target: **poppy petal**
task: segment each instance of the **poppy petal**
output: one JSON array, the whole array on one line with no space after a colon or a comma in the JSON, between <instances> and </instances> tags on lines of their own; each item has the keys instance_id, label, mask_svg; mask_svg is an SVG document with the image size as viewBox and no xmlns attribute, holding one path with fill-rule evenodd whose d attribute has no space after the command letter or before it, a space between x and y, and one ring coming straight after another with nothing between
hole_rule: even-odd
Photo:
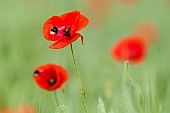
<instances>
[{"instance_id":1,"label":"poppy petal","mask_svg":"<svg viewBox=\"0 0 170 113\"><path fill-rule=\"evenodd\" d=\"M59 85L60 83L59 87L63 87L62 86L69 78L67 71L62 67L58 68L57 68L56 72L60 77L60 78Z\"/></svg>"},{"instance_id":2,"label":"poppy petal","mask_svg":"<svg viewBox=\"0 0 170 113\"><path fill-rule=\"evenodd\" d=\"M72 25L72 29L70 34L72 35L73 34L77 31L79 31L85 27L86 27L89 22L89 20L83 15L81 13L78 19L74 25L73 27Z\"/></svg>"},{"instance_id":3,"label":"poppy petal","mask_svg":"<svg viewBox=\"0 0 170 113\"><path fill-rule=\"evenodd\" d=\"M76 40L77 40L80 36L83 44L83 36L81 34L77 33L75 34L71 37L69 38L65 38L56 42L49 47L49 48L54 49L58 49L63 48L68 45L75 41Z\"/></svg>"},{"instance_id":4,"label":"poppy petal","mask_svg":"<svg viewBox=\"0 0 170 113\"><path fill-rule=\"evenodd\" d=\"M77 31L79 31L85 27L86 27L89 22L89 21L85 16L81 14L79 17L79 19L77 23Z\"/></svg>"},{"instance_id":5,"label":"poppy petal","mask_svg":"<svg viewBox=\"0 0 170 113\"><path fill-rule=\"evenodd\" d=\"M54 16L50 18L44 23L43 30L43 34L46 39L51 41L55 41L59 39L60 37L59 36L55 34L51 34L50 32L51 30L54 26L59 27L63 26L63 22L61 18L58 16Z\"/></svg>"},{"instance_id":6,"label":"poppy petal","mask_svg":"<svg viewBox=\"0 0 170 113\"><path fill-rule=\"evenodd\" d=\"M80 14L80 12L75 10L75 11L64 14L59 17L63 20L64 26L69 27L73 26L75 23Z\"/></svg>"}]
</instances>

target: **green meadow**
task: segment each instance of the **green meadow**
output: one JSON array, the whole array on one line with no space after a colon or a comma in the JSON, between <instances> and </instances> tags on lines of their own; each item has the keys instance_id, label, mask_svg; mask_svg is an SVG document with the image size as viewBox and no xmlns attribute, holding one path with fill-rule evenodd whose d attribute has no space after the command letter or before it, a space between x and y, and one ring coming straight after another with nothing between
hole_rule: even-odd
<instances>
[{"instance_id":1,"label":"green meadow","mask_svg":"<svg viewBox=\"0 0 170 113\"><path fill-rule=\"evenodd\" d=\"M31 105L35 107L38 113L56 113L56 106L53 93L39 88L33 78L33 71L37 66L48 63L53 63L61 65L67 70L70 76L69 81L63 86L66 92L62 92L62 89L57 89L56 91L60 105L63 105L67 107L69 113L83 113L83 109L79 93L79 88L77 84L77 80L71 53L69 46L59 50L49 49L49 47L53 42L48 41L43 37L42 28L45 21L53 15L60 15L74 10L78 10L89 18L89 25L79 32L84 36L84 45L81 44L81 40L79 39L73 43L74 51L83 86L86 92L85 98L88 110L88 113L170 113L170 29L170 1L168 5L168 0L140 0L136 3L127 5L117 0L113 0L111 7L106 11L108 15L99 15L102 17L97 17L94 19L91 13L96 11L89 9L89 2L85 0L4 0L0 0L0 110L11 108L15 108L21 105ZM110 50L114 43L123 37L131 34L134 28L134 26L143 21L150 22L155 25L158 33L157 40L149 46L145 60L138 65L130 64L126 74L126 78L124 82L123 91L122 90L124 70L124 64L111 57ZM101 19L103 22L96 23L97 19ZM100 9L96 13L100 13Z\"/></svg>"}]
</instances>

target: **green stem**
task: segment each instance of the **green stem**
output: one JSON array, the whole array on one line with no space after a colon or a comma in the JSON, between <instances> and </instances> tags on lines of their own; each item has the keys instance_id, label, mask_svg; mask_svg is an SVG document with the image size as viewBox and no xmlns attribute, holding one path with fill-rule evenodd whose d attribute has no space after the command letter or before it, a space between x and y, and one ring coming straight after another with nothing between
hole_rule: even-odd
<instances>
[{"instance_id":1,"label":"green stem","mask_svg":"<svg viewBox=\"0 0 170 113\"><path fill-rule=\"evenodd\" d=\"M87 113L87 108L85 102L85 94L84 96L85 92L82 85L80 76L78 70L78 69L75 58L73 49L72 44L70 44L72 56L73 58L74 66L76 74L77 80L78 80L78 84L80 91L80 95L83 106L84 112Z\"/></svg>"},{"instance_id":2,"label":"green stem","mask_svg":"<svg viewBox=\"0 0 170 113\"><path fill-rule=\"evenodd\" d=\"M57 106L59 106L59 103L57 97L56 91L53 91L55 101Z\"/></svg>"},{"instance_id":3,"label":"green stem","mask_svg":"<svg viewBox=\"0 0 170 113\"><path fill-rule=\"evenodd\" d=\"M57 106L58 106L56 112L56 113L60 113L58 112L62 109L66 112L64 113L68 113L67 108L64 106L60 106L58 100L57 96L56 91L53 91L55 101Z\"/></svg>"},{"instance_id":4,"label":"green stem","mask_svg":"<svg viewBox=\"0 0 170 113\"><path fill-rule=\"evenodd\" d=\"M128 72L129 65L128 61L125 61L124 65L124 69L123 82L123 88L125 85L125 79Z\"/></svg>"},{"instance_id":5,"label":"green stem","mask_svg":"<svg viewBox=\"0 0 170 113\"><path fill-rule=\"evenodd\" d=\"M122 94L120 106L120 113L123 113L124 111L124 102L125 98L124 94L125 88L125 79L128 72L128 61L125 61L124 66L124 72L123 77L122 90Z\"/></svg>"}]
</instances>

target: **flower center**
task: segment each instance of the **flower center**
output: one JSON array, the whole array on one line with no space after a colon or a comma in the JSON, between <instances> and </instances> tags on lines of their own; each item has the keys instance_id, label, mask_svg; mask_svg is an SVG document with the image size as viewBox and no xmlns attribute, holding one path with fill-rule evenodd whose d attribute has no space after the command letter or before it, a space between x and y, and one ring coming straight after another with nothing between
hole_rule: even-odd
<instances>
[{"instance_id":1,"label":"flower center","mask_svg":"<svg viewBox=\"0 0 170 113\"><path fill-rule=\"evenodd\" d=\"M70 37L70 32L71 28L66 28L64 32L65 32L64 35Z\"/></svg>"},{"instance_id":2,"label":"flower center","mask_svg":"<svg viewBox=\"0 0 170 113\"><path fill-rule=\"evenodd\" d=\"M54 78L52 78L48 80L48 84L51 86L52 86L58 81Z\"/></svg>"},{"instance_id":3,"label":"flower center","mask_svg":"<svg viewBox=\"0 0 170 113\"><path fill-rule=\"evenodd\" d=\"M57 35L58 31L58 29L55 25L50 31L50 34L55 34L56 33Z\"/></svg>"}]
</instances>

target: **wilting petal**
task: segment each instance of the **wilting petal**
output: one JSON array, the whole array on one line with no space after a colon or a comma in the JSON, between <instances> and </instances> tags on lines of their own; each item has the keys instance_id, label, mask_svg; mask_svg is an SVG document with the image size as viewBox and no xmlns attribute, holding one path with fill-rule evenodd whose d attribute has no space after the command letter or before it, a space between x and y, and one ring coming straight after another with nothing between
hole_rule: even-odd
<instances>
[{"instance_id":1,"label":"wilting petal","mask_svg":"<svg viewBox=\"0 0 170 113\"><path fill-rule=\"evenodd\" d=\"M82 41L83 44L83 36L81 34L77 33L75 34L71 37L69 38L65 38L56 42L49 47L49 48L54 49L58 49L63 48L68 45L75 41L76 40L80 37L81 37Z\"/></svg>"}]
</instances>

